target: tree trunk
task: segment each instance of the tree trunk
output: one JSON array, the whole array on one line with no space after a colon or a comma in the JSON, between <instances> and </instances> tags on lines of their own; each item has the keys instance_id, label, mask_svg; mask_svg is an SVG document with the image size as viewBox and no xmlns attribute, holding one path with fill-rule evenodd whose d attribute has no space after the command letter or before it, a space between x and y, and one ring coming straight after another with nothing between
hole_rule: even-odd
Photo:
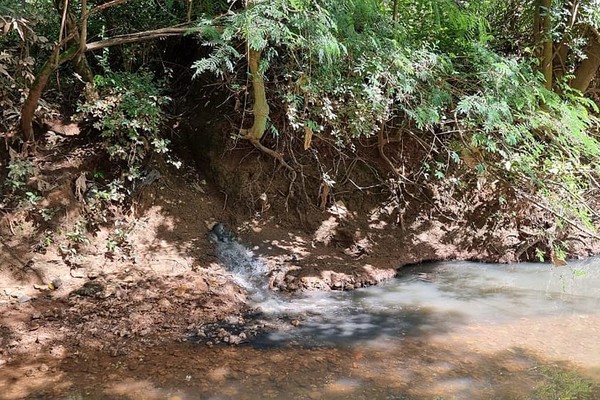
<instances>
[{"instance_id":1,"label":"tree trunk","mask_svg":"<svg viewBox=\"0 0 600 400\"><path fill-rule=\"evenodd\" d=\"M541 58L541 72L543 73L545 80L545 87L551 91L553 84L553 43L551 33L551 14L552 0L540 0L540 18L541 32L543 39L543 44Z\"/></svg>"},{"instance_id":2,"label":"tree trunk","mask_svg":"<svg viewBox=\"0 0 600 400\"><path fill-rule=\"evenodd\" d=\"M399 0L394 0L393 5L393 20L394 22L398 22L399 16Z\"/></svg>"},{"instance_id":3,"label":"tree trunk","mask_svg":"<svg viewBox=\"0 0 600 400\"><path fill-rule=\"evenodd\" d=\"M30 142L34 140L33 129L33 120L39 100L51 74L63 63L72 59L76 56L78 50L77 46L72 46L63 53L59 55L60 47L57 45L47 61L37 75L29 90L28 95L21 109L20 122L20 127L25 141Z\"/></svg>"},{"instance_id":4,"label":"tree trunk","mask_svg":"<svg viewBox=\"0 0 600 400\"><path fill-rule=\"evenodd\" d=\"M587 59L583 60L574 73L575 77L570 84L573 88L585 93L596 75L600 70L600 38L594 38L590 38L590 42L586 50Z\"/></svg>"},{"instance_id":5,"label":"tree trunk","mask_svg":"<svg viewBox=\"0 0 600 400\"><path fill-rule=\"evenodd\" d=\"M254 120L252 127L249 129L243 129L239 132L243 138L248 140L258 149L276 159L293 174L292 181L295 180L296 174L295 170L286 162L282 154L261 144L260 140L265 133L269 115L269 106L267 100L264 79L260 70L261 52L249 48L249 55L248 60L252 83L254 102L253 108Z\"/></svg>"},{"instance_id":6,"label":"tree trunk","mask_svg":"<svg viewBox=\"0 0 600 400\"><path fill-rule=\"evenodd\" d=\"M264 79L259 69L260 68L261 52L251 49L249 51L249 67L251 75L254 99L253 111L254 113L254 121L252 127L245 132L245 137L251 141L256 142L260 141L266 129L269 113L269 107L266 96Z\"/></svg>"},{"instance_id":7,"label":"tree trunk","mask_svg":"<svg viewBox=\"0 0 600 400\"><path fill-rule=\"evenodd\" d=\"M536 57L539 53L537 52L539 41L540 43L540 0L535 0L534 3L533 27L532 38L536 51L535 53Z\"/></svg>"}]
</instances>

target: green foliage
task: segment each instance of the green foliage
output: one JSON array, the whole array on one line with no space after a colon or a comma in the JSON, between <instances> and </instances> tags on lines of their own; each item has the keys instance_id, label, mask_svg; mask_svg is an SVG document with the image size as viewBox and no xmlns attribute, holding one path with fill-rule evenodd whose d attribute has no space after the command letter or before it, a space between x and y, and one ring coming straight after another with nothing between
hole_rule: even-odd
<instances>
[{"instance_id":1,"label":"green foliage","mask_svg":"<svg viewBox=\"0 0 600 400\"><path fill-rule=\"evenodd\" d=\"M594 392L594 385L592 381L580 375L570 371L560 369L556 367L543 367L541 373L546 380L546 383L536 389L535 395L535 399L545 400L549 399L572 400L591 400Z\"/></svg>"},{"instance_id":2,"label":"green foliage","mask_svg":"<svg viewBox=\"0 0 600 400\"><path fill-rule=\"evenodd\" d=\"M211 50L208 56L193 63L196 75L211 72L233 91L232 98L250 94L246 58L250 49L259 51L269 102L279 108L272 115L267 135L282 141L309 133L334 143L339 151L352 150L359 139L362 143L379 134L408 132L430 148L420 173L428 179L453 179L453 172L481 183L488 177L509 182L519 191L534 194L560 218L574 218L591 226L592 211L583 199L598 171L599 148L595 104L568 89L566 82L580 60L591 30L600 27L600 1L584 0L575 9L570 2L556 1L552 10L554 41L571 49L556 92L545 89L535 63L527 57L535 54L538 38L533 38L534 2L499 1L399 0L399 20L392 21L391 1L365 0L261 0L238 2L200 0L193 2L192 16L204 15L196 24L201 27L200 41ZM150 72L114 72L119 68L131 71L157 57L157 43L105 51L99 61L105 73L96 77L95 85L79 108L82 117L96 127L111 158L127 169L127 179L140 179L142 166L153 153L167 153L168 142L160 132L164 117L161 107L168 101ZM7 129L15 125L19 109L33 79L35 59L48 53L49 44L42 34L56 39L60 25L52 4L43 0L11 1L0 7L0 106L2 113L0 128ZM181 22L187 13L187 2L143 0L117 5L89 18L89 38L152 29ZM99 179L87 195L90 205L101 208L104 203L123 200L126 184L121 180L101 184ZM24 160L14 160L9 168L8 182L15 189L22 189L31 172ZM75 16L80 15L80 2L70 2ZM252 105L248 98L236 99L241 104Z\"/></svg>"},{"instance_id":3,"label":"green foliage","mask_svg":"<svg viewBox=\"0 0 600 400\"><path fill-rule=\"evenodd\" d=\"M423 0L417 1L399 0L401 13L399 23L407 38L416 45L427 43L443 49L448 53L459 53L475 44L485 44L491 39L489 24L483 11L486 7L483 1L467 2L457 2L453 0Z\"/></svg>"},{"instance_id":4,"label":"green foliage","mask_svg":"<svg viewBox=\"0 0 600 400\"><path fill-rule=\"evenodd\" d=\"M468 82L473 88L463 84L464 95L458 100L456 111L461 118L461 129L465 138L469 138L471 146L484 152L487 165L498 175L510 179L543 195L554 210L564 217L574 216L578 220L589 221L589 211L582 200L589 183L589 174L596 170L600 143L591 133L599 122L589 114L588 108L595 108L594 104L563 88L564 94L561 96L544 88L538 74L525 62L500 56L484 49L479 49L474 58L471 71L477 79Z\"/></svg>"},{"instance_id":5,"label":"green foliage","mask_svg":"<svg viewBox=\"0 0 600 400\"><path fill-rule=\"evenodd\" d=\"M263 51L265 77L278 84L267 87L271 103L285 105L286 130L280 129L284 121L273 121L273 132L304 136L307 126L311 132L332 137L339 149L353 148L356 138L368 138L386 129L416 128L422 138L438 134L430 147L436 160L426 160L424 172L428 178L447 179L450 167L470 170L479 178L490 176L510 182L520 190L537 194L560 217L590 222L590 210L582 198L597 170L600 144L592 133L599 122L589 113L596 105L561 85L561 94L546 89L534 63L519 54L507 56L494 49L493 26L487 22L489 16L511 15L510 2L401 1L399 21L394 24L387 4L373 0L256 1L252 6L216 19L203 21L203 26L222 26L221 30L214 29L209 45L213 47L212 55L195 63L196 74L211 71L228 83L236 94L246 84L247 74L237 74L236 68L249 48ZM459 155L465 149L475 156L471 163L462 163ZM521 22L528 25L530 13Z\"/></svg>"},{"instance_id":6,"label":"green foliage","mask_svg":"<svg viewBox=\"0 0 600 400\"><path fill-rule=\"evenodd\" d=\"M93 94L84 102L80 103L79 110L83 119L92 122L94 128L99 130L105 148L112 159L125 163L128 169L126 176L131 180L139 178L144 161L153 153L167 153L169 141L161 135L161 129L165 118L161 107L170 100L161 94L161 88L154 80L152 74L143 71L136 73L115 73L110 71L104 75L95 76L94 89L98 94Z\"/></svg>"},{"instance_id":7,"label":"green foliage","mask_svg":"<svg viewBox=\"0 0 600 400\"><path fill-rule=\"evenodd\" d=\"M11 159L8 166L8 170L9 170L7 179L5 183L13 189L22 189L27 185L29 178L33 176L35 172L34 164L29 160L25 158L14 155Z\"/></svg>"},{"instance_id":8,"label":"green foliage","mask_svg":"<svg viewBox=\"0 0 600 400\"><path fill-rule=\"evenodd\" d=\"M235 66L246 53L238 51L239 44L258 51L264 51L265 63L261 69L266 70L269 62L279 54L279 48L289 52L309 52L299 54L303 61L308 62L307 57L319 62L330 62L344 53L344 48L335 37L335 25L326 9L316 1L285 0L271 1L260 0L253 3L253 5L237 13L233 13L214 19L207 19L199 21L200 27L213 33L205 45L214 47L212 54L206 59L197 61L193 66L198 75L208 70L220 76L233 72ZM216 25L223 26L221 31L209 28Z\"/></svg>"},{"instance_id":9,"label":"green foliage","mask_svg":"<svg viewBox=\"0 0 600 400\"><path fill-rule=\"evenodd\" d=\"M81 220L76 223L73 227L72 230L66 233L65 236L68 240L76 244L81 244L90 243L86 236L87 229L85 221Z\"/></svg>"},{"instance_id":10,"label":"green foliage","mask_svg":"<svg viewBox=\"0 0 600 400\"><path fill-rule=\"evenodd\" d=\"M110 253L121 253L122 256L130 256L131 250L131 246L129 242L129 234L133 228L132 224L130 224L120 221L116 221L114 230L111 233L106 242L106 250Z\"/></svg>"}]
</instances>

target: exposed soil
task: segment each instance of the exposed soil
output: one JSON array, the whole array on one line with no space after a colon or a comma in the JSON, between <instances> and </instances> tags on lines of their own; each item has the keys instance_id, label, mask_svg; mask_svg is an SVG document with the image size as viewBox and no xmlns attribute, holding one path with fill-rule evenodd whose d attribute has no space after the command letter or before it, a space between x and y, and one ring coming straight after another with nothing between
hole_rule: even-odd
<instances>
[{"instance_id":1,"label":"exposed soil","mask_svg":"<svg viewBox=\"0 0 600 400\"><path fill-rule=\"evenodd\" d=\"M161 391L140 377L149 376L172 383L176 375L183 385L191 384L187 372L195 363L184 345L172 345L190 340L196 345L241 344L265 327L248 306L245 294L218 259L206 233L216 223L222 221L268 265L271 289L281 291L314 290L347 290L377 283L393 277L400 266L424 261L453 259L510 262L532 257L536 244L547 245L535 227L544 226L545 214L515 203L498 205L496 187L469 193L457 201L452 188L432 185L423 190L430 198L416 197L401 207L391 199L364 200L371 194L365 190L326 199L325 207L287 208L285 192L264 191L251 172L250 162L235 156L223 160L220 186L192 168L178 170L157 161L147 174L153 178L139 184L128 207L106 207L107 222L79 232L76 223L94 211L84 200L95 179L90 176L93 171L109 168L94 145L82 145L75 136L53 135L38 150L35 161L38 171L28 185L43 194L34 208L12 199L5 200L0 228L0 399L31 398L55 398L66 392L110 387L112 398L131 398L135 387L144 399L178 395ZM233 374L252 375L252 349L247 349L223 371L209 366L229 350L220 347L203 355L204 359L192 375L202 374L209 378L198 392L209 393L209 385ZM332 351L352 368L354 355L338 350L297 350L300 354L284 355L272 350L273 369L286 364L290 377L297 373L290 360L322 359L323 366ZM566 238L572 257L586 256L598 251L598 243L574 232ZM276 169L269 183L274 189L287 187L288 179ZM315 370L315 385L326 385L326 376ZM235 187L225 187L233 175L238 180ZM242 201L248 193L258 195L249 202ZM126 394L118 392L121 384L128 388ZM52 210L45 219L39 210ZM264 396L279 397L277 390Z\"/></svg>"}]
</instances>

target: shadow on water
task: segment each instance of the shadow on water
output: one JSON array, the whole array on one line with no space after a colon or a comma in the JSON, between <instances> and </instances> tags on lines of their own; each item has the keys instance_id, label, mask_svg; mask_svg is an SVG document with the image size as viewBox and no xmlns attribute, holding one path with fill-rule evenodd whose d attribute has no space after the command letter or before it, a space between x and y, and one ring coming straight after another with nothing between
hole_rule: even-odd
<instances>
[{"instance_id":1,"label":"shadow on water","mask_svg":"<svg viewBox=\"0 0 600 400\"><path fill-rule=\"evenodd\" d=\"M333 346L351 347L358 344L395 338L420 337L429 334L442 334L448 332L454 324L458 323L460 316L443 315L424 309L419 310L401 310L395 313L359 312L355 310L338 315L334 314L319 314L303 313L296 319L292 316L287 315L277 317L274 330L265 332L251 341L250 345L260 348L265 348L290 344L308 347Z\"/></svg>"}]
</instances>

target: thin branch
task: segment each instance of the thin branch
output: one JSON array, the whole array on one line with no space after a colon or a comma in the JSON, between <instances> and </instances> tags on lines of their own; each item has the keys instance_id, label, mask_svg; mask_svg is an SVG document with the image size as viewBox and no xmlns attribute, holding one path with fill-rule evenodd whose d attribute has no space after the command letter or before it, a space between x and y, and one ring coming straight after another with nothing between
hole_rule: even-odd
<instances>
[{"instance_id":1,"label":"thin branch","mask_svg":"<svg viewBox=\"0 0 600 400\"><path fill-rule=\"evenodd\" d=\"M552 214L556 217L560 219L573 227L578 230L595 239L600 240L600 236L582 227L575 222L561 215L555 211L548 207L542 204L525 193L523 191L517 190L517 194L518 193L527 200L535 206Z\"/></svg>"},{"instance_id":2,"label":"thin branch","mask_svg":"<svg viewBox=\"0 0 600 400\"><path fill-rule=\"evenodd\" d=\"M62 37L63 35L66 22L68 5L69 4L69 0L64 0L63 7L63 12L61 22L58 39L59 43L63 43L62 41ZM56 59L55 63L58 63L58 54L60 53L56 53Z\"/></svg>"},{"instance_id":3,"label":"thin branch","mask_svg":"<svg viewBox=\"0 0 600 400\"><path fill-rule=\"evenodd\" d=\"M101 5L95 7L87 13L86 17L102 11L108 8L125 3L129 0L113 0L108 2Z\"/></svg>"},{"instance_id":4,"label":"thin branch","mask_svg":"<svg viewBox=\"0 0 600 400\"><path fill-rule=\"evenodd\" d=\"M295 175L297 171L286 162L281 154L261 144L260 141L249 137L245 138L250 141L257 149L266 154L278 160L284 167L290 171Z\"/></svg>"},{"instance_id":5,"label":"thin branch","mask_svg":"<svg viewBox=\"0 0 600 400\"><path fill-rule=\"evenodd\" d=\"M187 20L188 23L192 22L191 21L193 5L193 0L188 0Z\"/></svg>"}]
</instances>

